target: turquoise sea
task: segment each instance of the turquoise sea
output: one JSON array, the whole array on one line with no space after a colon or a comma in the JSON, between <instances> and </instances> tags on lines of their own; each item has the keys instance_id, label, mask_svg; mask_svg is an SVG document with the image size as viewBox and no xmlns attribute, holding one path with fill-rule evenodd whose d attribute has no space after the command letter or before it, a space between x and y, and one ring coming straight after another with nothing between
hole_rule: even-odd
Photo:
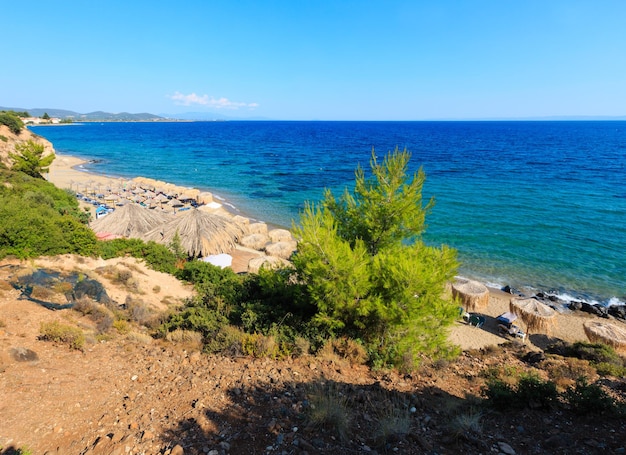
<instances>
[{"instance_id":1,"label":"turquoise sea","mask_svg":"<svg viewBox=\"0 0 626 455\"><path fill-rule=\"evenodd\" d=\"M232 121L224 122L132 123L89 123L77 125L30 128L51 141L58 152L93 160L84 170L115 176L145 176L211 191L234 209L254 218L290 228L305 200L318 201L327 187L338 193L352 184L357 164L367 169L373 147L379 157L398 146L412 151L412 171L423 166L427 176L424 194L436 198L436 205L427 219L426 241L432 244L446 243L458 249L462 274L497 286L508 285L523 290L540 290L562 296L607 304L626 302L626 121L467 122L256 122Z\"/></svg>"}]
</instances>

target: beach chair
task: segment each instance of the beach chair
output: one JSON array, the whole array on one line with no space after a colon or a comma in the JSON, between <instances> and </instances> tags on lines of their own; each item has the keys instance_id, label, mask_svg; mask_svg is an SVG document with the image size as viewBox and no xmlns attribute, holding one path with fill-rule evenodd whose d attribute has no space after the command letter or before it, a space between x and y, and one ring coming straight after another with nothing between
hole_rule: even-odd
<instances>
[{"instance_id":1,"label":"beach chair","mask_svg":"<svg viewBox=\"0 0 626 455\"><path fill-rule=\"evenodd\" d=\"M484 324L486 320L485 317L477 315L470 315L469 320L469 325L475 326L477 328L481 328Z\"/></svg>"}]
</instances>

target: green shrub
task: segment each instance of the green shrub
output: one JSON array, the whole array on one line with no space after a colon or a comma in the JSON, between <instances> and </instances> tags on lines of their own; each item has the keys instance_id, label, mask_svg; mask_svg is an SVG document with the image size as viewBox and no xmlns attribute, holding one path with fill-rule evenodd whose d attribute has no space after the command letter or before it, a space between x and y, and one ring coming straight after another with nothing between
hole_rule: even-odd
<instances>
[{"instance_id":1,"label":"green shrub","mask_svg":"<svg viewBox=\"0 0 626 455\"><path fill-rule=\"evenodd\" d=\"M213 338L219 332L221 328L228 324L228 320L225 316L214 309L195 305L185 307L181 312L171 314L165 322L159 327L158 331L161 336L166 336L168 332L178 329L197 332L201 333L204 340L207 341Z\"/></svg>"},{"instance_id":2,"label":"green shrub","mask_svg":"<svg viewBox=\"0 0 626 455\"><path fill-rule=\"evenodd\" d=\"M96 240L94 233L80 220L77 200L66 192L43 180L30 177L22 173L0 170L0 178L11 185L0 185L0 258L10 255L22 258L70 253L85 255L91 255L95 252Z\"/></svg>"},{"instance_id":3,"label":"green shrub","mask_svg":"<svg viewBox=\"0 0 626 455\"><path fill-rule=\"evenodd\" d=\"M103 259L107 259L129 255L133 257L144 259L146 263L154 270L171 274L176 274L176 257L168 248L155 242L151 241L146 243L139 239L127 239L121 238L107 241L99 241L97 245L97 252Z\"/></svg>"},{"instance_id":4,"label":"green shrub","mask_svg":"<svg viewBox=\"0 0 626 455\"><path fill-rule=\"evenodd\" d=\"M502 411L508 409L513 406L518 407L519 403L516 396L516 391L512 385L507 383L500 379L490 379L482 390L482 393L486 398L491 406L498 410Z\"/></svg>"},{"instance_id":5,"label":"green shrub","mask_svg":"<svg viewBox=\"0 0 626 455\"><path fill-rule=\"evenodd\" d=\"M594 365L598 374L602 376L612 376L622 378L626 377L626 366L617 365L613 363L607 362L601 362Z\"/></svg>"},{"instance_id":6,"label":"green shrub","mask_svg":"<svg viewBox=\"0 0 626 455\"><path fill-rule=\"evenodd\" d=\"M482 390L483 395L486 397L490 405L499 410L516 409L521 409L528 406L547 408L559 398L555 383L551 381L544 381L534 374L526 374L521 376L517 384L513 385L500 379L490 379Z\"/></svg>"},{"instance_id":7,"label":"green shrub","mask_svg":"<svg viewBox=\"0 0 626 455\"><path fill-rule=\"evenodd\" d=\"M82 350L85 342L85 338L83 332L78 327L62 324L58 321L54 321L49 323L42 323L40 327L40 339L42 340L56 342L66 344L73 349Z\"/></svg>"},{"instance_id":8,"label":"green shrub","mask_svg":"<svg viewBox=\"0 0 626 455\"><path fill-rule=\"evenodd\" d=\"M214 337L207 341L204 348L205 352L214 354L215 353L219 353L224 355L235 356L242 355L244 352L243 348L246 335L243 331L231 325L225 325L216 333Z\"/></svg>"},{"instance_id":9,"label":"green shrub","mask_svg":"<svg viewBox=\"0 0 626 455\"><path fill-rule=\"evenodd\" d=\"M11 132L17 135L19 134L24 126L24 124L20 118L13 112L2 111L0 114L0 124L7 126Z\"/></svg>"},{"instance_id":10,"label":"green shrub","mask_svg":"<svg viewBox=\"0 0 626 455\"><path fill-rule=\"evenodd\" d=\"M558 395L555 382L549 381L544 381L534 374L526 374L521 377L517 386L517 400L522 404L537 406L543 408L548 408L558 397Z\"/></svg>"},{"instance_id":11,"label":"green shrub","mask_svg":"<svg viewBox=\"0 0 626 455\"><path fill-rule=\"evenodd\" d=\"M599 386L595 384L588 384L586 378L579 378L576 382L575 386L569 388L564 394L564 398L574 412L581 415L594 414L613 413L617 411L617 407L615 401Z\"/></svg>"}]
</instances>

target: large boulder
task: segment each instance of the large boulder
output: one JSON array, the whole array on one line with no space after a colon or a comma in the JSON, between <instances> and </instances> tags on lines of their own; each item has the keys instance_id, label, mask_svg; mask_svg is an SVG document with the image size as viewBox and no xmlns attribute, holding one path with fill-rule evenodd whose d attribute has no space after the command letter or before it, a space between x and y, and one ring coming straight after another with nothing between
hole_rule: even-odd
<instances>
[{"instance_id":1,"label":"large boulder","mask_svg":"<svg viewBox=\"0 0 626 455\"><path fill-rule=\"evenodd\" d=\"M289 259L297 247L297 243L294 241L280 241L282 242L271 243L265 246L265 250L268 255L278 257L285 259Z\"/></svg>"},{"instance_id":2,"label":"large boulder","mask_svg":"<svg viewBox=\"0 0 626 455\"><path fill-rule=\"evenodd\" d=\"M259 233L250 234L245 236L241 239L239 243L243 246L247 248L251 248L257 250L262 251L269 242L269 238L267 235Z\"/></svg>"},{"instance_id":3,"label":"large boulder","mask_svg":"<svg viewBox=\"0 0 626 455\"><path fill-rule=\"evenodd\" d=\"M290 265L289 261L278 257L272 256L262 256L255 258L251 259L248 263L248 273L258 273L261 268L265 268L278 269L284 267L286 267Z\"/></svg>"},{"instance_id":4,"label":"large boulder","mask_svg":"<svg viewBox=\"0 0 626 455\"><path fill-rule=\"evenodd\" d=\"M293 236L292 238L291 232L285 229L271 229L268 234L270 238L271 242L275 243L280 242L293 241Z\"/></svg>"}]
</instances>

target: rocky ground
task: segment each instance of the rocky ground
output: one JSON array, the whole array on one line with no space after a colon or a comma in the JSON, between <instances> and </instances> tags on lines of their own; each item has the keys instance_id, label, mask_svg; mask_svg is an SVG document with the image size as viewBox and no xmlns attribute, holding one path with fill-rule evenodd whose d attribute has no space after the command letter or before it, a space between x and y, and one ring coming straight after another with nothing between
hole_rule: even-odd
<instances>
[{"instance_id":1,"label":"rocky ground","mask_svg":"<svg viewBox=\"0 0 626 455\"><path fill-rule=\"evenodd\" d=\"M374 453L429 454L486 453L525 454L587 454L626 453L626 421L612 416L580 416L558 406L545 411L532 404L523 411L495 412L481 404L480 392L490 372L503 368L513 373L531 369L544 378L548 373L540 364L538 369L522 360L529 347L517 344L465 351L455 362L425 363L418 371L407 375L392 371L374 371L332 355L310 356L286 360L217 357L204 355L192 346L153 340L137 331L105 338L89 337L82 351L38 339L42 322L57 320L80 327L87 334L95 332L94 321L71 309L52 311L20 297L20 292L9 285L21 264L4 262L0 270L0 453L65 454L339 454ZM173 294L190 291L180 284L166 282L164 276L154 275L151 279L162 284L158 292L150 280L135 285L145 290L142 296L149 305L170 305ZM615 394L625 394L624 380L613 378L602 381ZM123 290L100 275L109 294L123 300ZM135 262L130 267L137 278L154 274ZM80 267L67 258L56 263L67 268ZM94 271L99 264L86 264ZM566 366L565 360L551 359Z\"/></svg>"}]
</instances>

